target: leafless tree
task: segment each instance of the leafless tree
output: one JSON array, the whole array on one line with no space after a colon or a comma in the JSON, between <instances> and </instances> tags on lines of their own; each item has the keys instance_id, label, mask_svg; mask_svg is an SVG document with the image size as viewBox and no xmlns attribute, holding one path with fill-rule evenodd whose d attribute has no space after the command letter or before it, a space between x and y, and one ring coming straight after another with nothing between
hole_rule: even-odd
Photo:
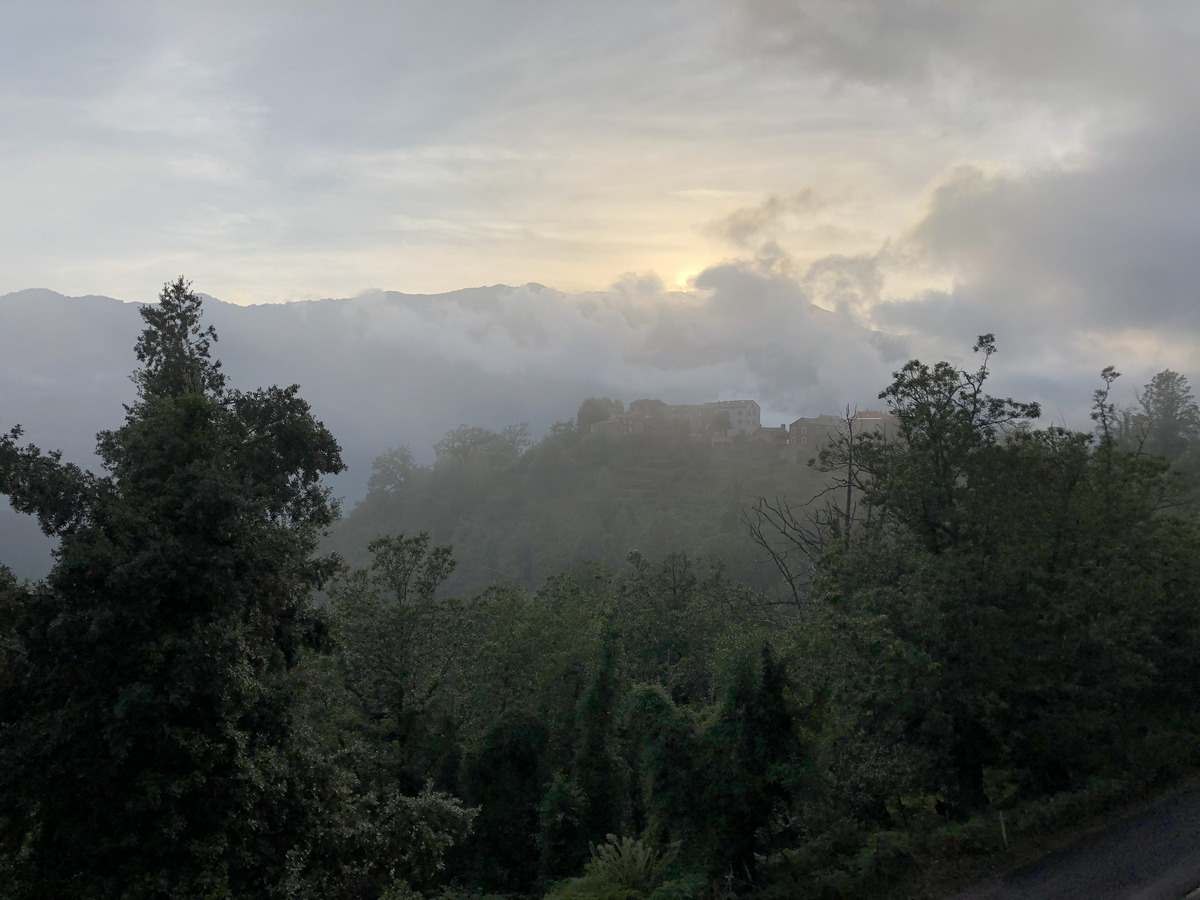
<instances>
[{"instance_id":1,"label":"leafless tree","mask_svg":"<svg viewBox=\"0 0 1200 900\"><path fill-rule=\"evenodd\" d=\"M858 503L866 477L858 452L862 438L856 413L846 406L843 422L830 441L809 464L815 468L832 476L831 483L823 490L803 504L797 505L780 495L770 499L761 496L742 514L742 521L755 541L782 576L791 594L790 602L801 615L811 606L816 561L831 547L838 544L849 550L853 528L859 514Z\"/></svg>"}]
</instances>

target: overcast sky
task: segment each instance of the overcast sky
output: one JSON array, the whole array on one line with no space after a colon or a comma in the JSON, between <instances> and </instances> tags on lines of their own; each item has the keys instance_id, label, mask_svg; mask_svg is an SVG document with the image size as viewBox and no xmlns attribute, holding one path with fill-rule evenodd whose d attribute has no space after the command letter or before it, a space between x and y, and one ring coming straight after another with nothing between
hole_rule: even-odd
<instances>
[{"instance_id":1,"label":"overcast sky","mask_svg":"<svg viewBox=\"0 0 1200 900\"><path fill-rule=\"evenodd\" d=\"M478 285L542 283L557 292L517 294L525 315L605 344L614 382L630 382L647 367L683 382L701 367L728 369L704 394L762 390L772 411L798 411L785 395L830 366L860 370L874 383L908 356L965 358L977 333L996 332L1014 393L1079 412L1105 364L1127 372L1130 391L1160 368L1200 372L1200 6L1193 2L842 0L524 2L104 3L8 0L0 13L0 294L31 287L146 301L180 272L206 293L238 304L355 296L374 289L430 294ZM621 327L571 295L599 291ZM579 363L560 351L562 371ZM814 320L810 302L832 313Z\"/></svg>"}]
</instances>

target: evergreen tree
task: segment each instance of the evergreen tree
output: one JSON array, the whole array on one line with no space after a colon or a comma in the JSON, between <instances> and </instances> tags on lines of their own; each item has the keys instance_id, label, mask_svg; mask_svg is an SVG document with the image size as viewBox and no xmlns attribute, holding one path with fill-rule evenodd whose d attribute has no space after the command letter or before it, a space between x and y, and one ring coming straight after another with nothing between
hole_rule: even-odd
<instances>
[{"instance_id":1,"label":"evergreen tree","mask_svg":"<svg viewBox=\"0 0 1200 900\"><path fill-rule=\"evenodd\" d=\"M519 713L509 716L488 733L466 766L465 787L468 802L479 805L480 811L472 836L456 855L486 891L527 892L534 888L538 872L539 853L538 842L540 805L544 780L543 763L549 737L547 729L536 717Z\"/></svg>"},{"instance_id":2,"label":"evergreen tree","mask_svg":"<svg viewBox=\"0 0 1200 900\"><path fill-rule=\"evenodd\" d=\"M147 326L138 341L137 398L120 429L98 435L98 449L107 474L96 477L32 446L18 447L19 428L0 438L0 490L62 542L48 580L35 586L0 583L3 654L0 669L0 878L14 897L289 896L317 884L336 897L342 868L369 869L361 850L374 828L353 810L351 777L333 764L299 718L297 671L306 651L328 648L327 630L309 595L334 569L335 560L314 558L318 538L336 517L336 506L320 477L343 469L338 444L292 387L231 392L209 350L216 333L200 325L200 300L180 278L141 312ZM432 797L412 805L399 798L381 811L397 821L453 820L456 812ZM398 858L420 857L421 847L380 848L382 868L402 871Z\"/></svg>"},{"instance_id":3,"label":"evergreen tree","mask_svg":"<svg viewBox=\"0 0 1200 900\"><path fill-rule=\"evenodd\" d=\"M1168 369L1158 373L1144 389L1139 398L1141 409L1133 416L1144 430L1145 440L1144 449L1172 460L1179 458L1200 439L1200 412L1185 376Z\"/></svg>"},{"instance_id":4,"label":"evergreen tree","mask_svg":"<svg viewBox=\"0 0 1200 900\"><path fill-rule=\"evenodd\" d=\"M592 686L583 699L579 710L580 742L575 762L575 778L586 799L581 825L583 835L591 844L601 844L607 835L620 830L625 795L622 765L615 751L615 723L617 706L621 699L617 676L616 634L606 640Z\"/></svg>"}]
</instances>

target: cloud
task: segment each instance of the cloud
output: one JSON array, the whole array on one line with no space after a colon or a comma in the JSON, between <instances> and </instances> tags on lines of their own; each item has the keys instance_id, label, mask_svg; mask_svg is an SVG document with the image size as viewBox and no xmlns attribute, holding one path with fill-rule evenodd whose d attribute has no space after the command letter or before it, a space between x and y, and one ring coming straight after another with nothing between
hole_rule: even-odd
<instances>
[{"instance_id":1,"label":"cloud","mask_svg":"<svg viewBox=\"0 0 1200 900\"><path fill-rule=\"evenodd\" d=\"M490 380L527 376L543 384L584 381L626 398L663 395L687 401L749 395L782 414L844 403L844 394L874 396L885 381L887 363L869 333L846 314L816 308L784 255L766 253L752 260L734 260L705 269L693 280L693 292L666 291L657 275L625 275L609 291L567 294L538 285L484 288L430 297L390 294L365 295L349 304L367 341L412 352L412 336L420 334L420 352L447 364L485 372Z\"/></svg>"},{"instance_id":2,"label":"cloud","mask_svg":"<svg viewBox=\"0 0 1200 900\"><path fill-rule=\"evenodd\" d=\"M537 434L557 419L571 417L584 396L601 393L628 400L655 395L676 403L749 396L780 417L828 411L873 398L887 381L891 361L874 334L843 311L816 308L785 255L765 253L753 259L727 261L702 271L689 292L667 291L655 275L625 276L609 291L569 294L536 284L479 288L431 296L372 291L352 299L247 307L211 302L207 313L221 337L217 350L238 386L294 382L345 443L358 484L370 459L388 446L408 442L421 456L449 428L465 420L495 428L527 419ZM79 395L79 385L91 385L87 433L63 440L70 416L53 414L54 403L5 410L35 426L39 417L50 420L41 440L85 454L92 433L104 426L102 392L125 385L108 406L115 416L127 394L135 307L110 302L93 316L95 338L84 355L51 338L34 346L23 340L0 341L7 361L1 375L15 397L39 377L39 397ZM0 298L0 323L9 335L52 334L77 318L91 304L46 292Z\"/></svg>"},{"instance_id":3,"label":"cloud","mask_svg":"<svg viewBox=\"0 0 1200 900\"><path fill-rule=\"evenodd\" d=\"M1200 138L1200 116L1180 103L1180 115L1108 141L1098 148L1098 161L1087 168L992 174L967 166L952 172L932 194L927 212L898 243L916 262L947 275L954 286L881 299L865 316L878 330L907 335L914 346L928 349L962 345L977 333L995 332L1010 355L1032 379L1058 381L1058 402L1073 409L1074 424L1082 426L1078 408L1103 365L1114 364L1140 383L1162 368L1200 372L1200 255L1200 162L1191 150Z\"/></svg>"},{"instance_id":4,"label":"cloud","mask_svg":"<svg viewBox=\"0 0 1200 900\"><path fill-rule=\"evenodd\" d=\"M879 302L884 281L880 261L887 253L886 248L877 253L852 256L833 254L817 260L808 267L803 280L815 302L824 308L861 318L872 306Z\"/></svg>"},{"instance_id":5,"label":"cloud","mask_svg":"<svg viewBox=\"0 0 1200 900\"><path fill-rule=\"evenodd\" d=\"M954 292L979 304L981 293L1007 296L1003 311L1067 331L1149 329L1168 334L1183 330L1200 338L1200 305L1196 301L1200 278L1200 212L1200 162L1191 150L1200 138L1200 121L1194 114L1109 143L1100 163L1087 169L990 176L968 167L955 172L934 193L928 210L906 238L907 244L928 264L950 272L961 286ZM922 321L922 327L935 326L935 321Z\"/></svg>"},{"instance_id":6,"label":"cloud","mask_svg":"<svg viewBox=\"0 0 1200 900\"><path fill-rule=\"evenodd\" d=\"M743 46L749 57L829 79L832 92L849 100L864 89L904 98L927 124L947 126L964 139L963 150L930 184L926 208L915 210L909 228L896 230L877 252L831 253L809 266L799 281L814 302L856 319L879 335L901 336L908 351L925 359L948 358L964 362L976 334L995 331L1002 350L995 370L1020 394L1033 394L1079 427L1087 427L1086 406L1099 369L1112 362L1139 384L1160 368L1200 372L1200 211L1200 87L1200 59L1191 49L1200 31L1200 9L1178 0L1149 5L1087 0L989 0L968 4L944 0L746 0ZM766 208L759 218L747 215L749 235L758 221L774 224Z\"/></svg>"},{"instance_id":7,"label":"cloud","mask_svg":"<svg viewBox=\"0 0 1200 900\"><path fill-rule=\"evenodd\" d=\"M1183 71L1195 71L1195 54L1188 49L1195 36L1197 16L1194 5L1182 0L1135 6L1118 0L981 0L969 4L952 0L745 0L748 45L760 52L784 56L803 66L849 80L929 91L966 86L971 94L1014 97L1044 103L1091 99L1144 99L1152 87L1175 81Z\"/></svg>"},{"instance_id":8,"label":"cloud","mask_svg":"<svg viewBox=\"0 0 1200 900\"><path fill-rule=\"evenodd\" d=\"M359 4L346 10L219 5L203 12L86 9L64 24L34 4L0 13L1 110L14 138L0 145L9 178L0 188L7 286L39 284L148 300L164 279L184 270L210 291L235 300L352 295L367 283L410 290L536 279L576 293L529 285L426 296L373 293L336 305L228 316L230 338L251 379L335 384L338 365L352 368L378 421L359 438L429 445L449 423L567 415L585 392L669 394L677 399L750 394L797 415L873 397L899 359L961 357L980 331L996 331L1006 361L1063 395L1091 395L1080 379L1111 361L1129 373L1158 364L1196 372L1200 175L1195 4L1098 0L746 0L738 6L614 4L477 3L466 16L440 6ZM690 292L669 291L651 269L674 278L696 271ZM707 258L696 229L722 244ZM634 268L603 291L581 291ZM333 409L348 401L330 387Z\"/></svg>"},{"instance_id":9,"label":"cloud","mask_svg":"<svg viewBox=\"0 0 1200 900\"><path fill-rule=\"evenodd\" d=\"M887 358L874 346L872 333L843 311L823 309L813 304L811 291L795 276L791 261L780 253L766 253L753 260L737 260L710 267L693 280L703 298L697 308L664 312L654 333L638 351L665 366L682 362L693 366L711 359L738 365L745 390L778 411L835 409L848 402L872 398L887 381Z\"/></svg>"},{"instance_id":10,"label":"cloud","mask_svg":"<svg viewBox=\"0 0 1200 900\"><path fill-rule=\"evenodd\" d=\"M702 232L707 236L726 241L736 246L745 248L771 235L785 217L797 214L809 213L828 205L829 201L809 186L792 194L784 195L772 194L759 205L742 207L702 226Z\"/></svg>"}]
</instances>

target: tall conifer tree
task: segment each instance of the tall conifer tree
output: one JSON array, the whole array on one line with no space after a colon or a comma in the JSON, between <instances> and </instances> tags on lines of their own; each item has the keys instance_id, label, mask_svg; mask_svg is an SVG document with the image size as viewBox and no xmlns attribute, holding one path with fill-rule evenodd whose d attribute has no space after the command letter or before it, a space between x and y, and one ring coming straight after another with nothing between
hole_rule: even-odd
<instances>
[{"instance_id":1,"label":"tall conifer tree","mask_svg":"<svg viewBox=\"0 0 1200 900\"><path fill-rule=\"evenodd\" d=\"M0 489L18 509L37 515L45 532L62 539L52 574L39 585L0 584L4 650L0 676L0 874L12 896L268 896L296 882L333 801L345 793L345 780L316 753L297 728L289 677L305 646L320 647L326 633L308 598L333 564L313 557L319 535L336 516L336 506L320 479L343 468L338 444L292 387L231 392L209 350L216 333L200 325L200 299L181 278L141 311L146 327L138 341L137 397L120 428L97 436L106 474L96 477L20 441L19 427L0 438Z\"/></svg>"}]
</instances>

